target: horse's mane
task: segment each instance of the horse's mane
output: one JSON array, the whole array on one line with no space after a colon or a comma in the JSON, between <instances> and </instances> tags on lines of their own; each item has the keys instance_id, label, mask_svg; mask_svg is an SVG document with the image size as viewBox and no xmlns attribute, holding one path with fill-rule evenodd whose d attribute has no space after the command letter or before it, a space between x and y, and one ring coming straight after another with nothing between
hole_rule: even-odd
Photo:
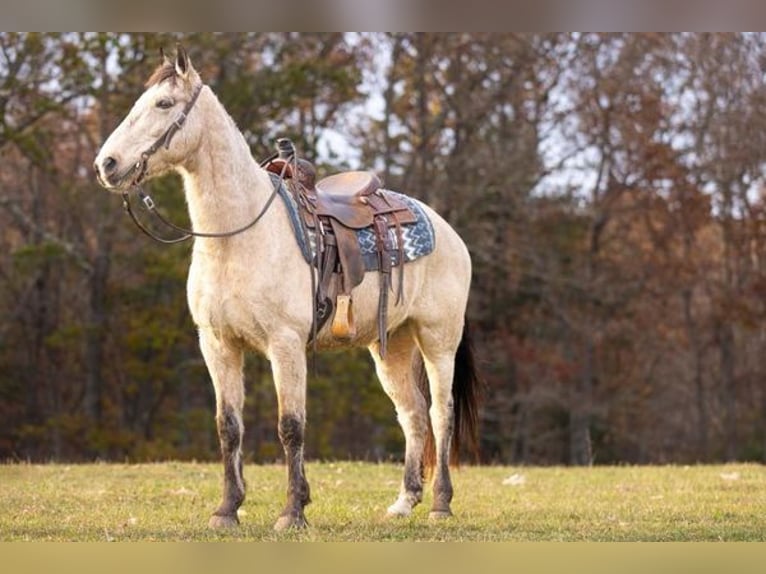
<instances>
[{"instance_id":1,"label":"horse's mane","mask_svg":"<svg viewBox=\"0 0 766 574\"><path fill-rule=\"evenodd\" d=\"M156 68L145 84L145 87L148 88L161 82L168 79L173 79L174 82L177 77L177 72L174 63L170 61L166 61Z\"/></svg>"}]
</instances>

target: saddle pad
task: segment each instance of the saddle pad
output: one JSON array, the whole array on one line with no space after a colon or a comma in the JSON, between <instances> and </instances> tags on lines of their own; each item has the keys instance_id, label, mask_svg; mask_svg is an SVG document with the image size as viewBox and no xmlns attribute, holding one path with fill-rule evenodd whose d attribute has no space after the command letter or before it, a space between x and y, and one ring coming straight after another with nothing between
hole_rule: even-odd
<instances>
[{"instance_id":1,"label":"saddle pad","mask_svg":"<svg viewBox=\"0 0 766 574\"><path fill-rule=\"evenodd\" d=\"M432 252L435 245L435 237L433 227L425 212L417 201L405 195L394 192L387 191L406 203L417 217L415 223L401 225L404 261L409 262ZM280 177L276 174L270 173L273 185L277 186L278 194L286 205L295 237L307 262L313 261L316 250L315 230L303 228L300 217L298 205ZM364 262L366 271L375 271L379 269L379 262L376 247L375 235L371 227L355 230ZM391 253L392 265L399 265L397 234L394 227L388 230L394 248Z\"/></svg>"}]
</instances>

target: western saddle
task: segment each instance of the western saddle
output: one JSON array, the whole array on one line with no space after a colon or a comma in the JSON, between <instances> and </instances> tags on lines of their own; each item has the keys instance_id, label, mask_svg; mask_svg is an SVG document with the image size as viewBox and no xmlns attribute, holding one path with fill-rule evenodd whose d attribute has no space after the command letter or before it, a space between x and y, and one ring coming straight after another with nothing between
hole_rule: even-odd
<instances>
[{"instance_id":1,"label":"western saddle","mask_svg":"<svg viewBox=\"0 0 766 574\"><path fill-rule=\"evenodd\" d=\"M366 269L357 235L358 230L369 228L374 234L379 274L378 329L381 357L386 354L388 293L393 288L391 278L393 265L400 265L396 304L401 302L403 295L404 256L401 225L417 222L417 216L401 198L382 189L382 182L374 173L367 171L352 171L335 174L316 181L316 170L309 161L297 158L291 141L282 139L278 141L279 156L266 163L266 169L281 176L285 180L299 208L304 231L310 230L314 232L316 250L313 263L317 270L318 281L314 280L314 314L312 338L316 342L316 335L332 314L331 332L335 338L349 340L356 336L353 308L353 289L362 282ZM394 243L392 229L396 238Z\"/></svg>"}]
</instances>

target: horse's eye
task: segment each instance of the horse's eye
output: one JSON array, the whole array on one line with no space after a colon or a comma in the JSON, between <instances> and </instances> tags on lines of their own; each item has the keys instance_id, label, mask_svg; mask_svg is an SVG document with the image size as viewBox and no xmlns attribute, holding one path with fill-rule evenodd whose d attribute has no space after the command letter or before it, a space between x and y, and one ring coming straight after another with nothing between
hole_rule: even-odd
<instances>
[{"instance_id":1,"label":"horse's eye","mask_svg":"<svg viewBox=\"0 0 766 574\"><path fill-rule=\"evenodd\" d=\"M175 102L170 98L164 98L159 100L156 104L157 107L161 109L168 109L174 106Z\"/></svg>"}]
</instances>

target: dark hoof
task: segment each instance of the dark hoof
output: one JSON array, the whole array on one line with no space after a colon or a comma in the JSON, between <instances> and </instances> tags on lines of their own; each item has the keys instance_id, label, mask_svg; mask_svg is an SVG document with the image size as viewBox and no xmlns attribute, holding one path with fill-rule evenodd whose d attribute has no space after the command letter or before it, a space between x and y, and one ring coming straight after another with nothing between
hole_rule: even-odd
<instances>
[{"instance_id":1,"label":"dark hoof","mask_svg":"<svg viewBox=\"0 0 766 574\"><path fill-rule=\"evenodd\" d=\"M429 514L429 520L436 521L444 520L453 517L452 512L448 509L446 510L432 510Z\"/></svg>"},{"instance_id":2,"label":"dark hoof","mask_svg":"<svg viewBox=\"0 0 766 574\"><path fill-rule=\"evenodd\" d=\"M284 531L290 529L305 529L308 525L304 516L302 515L295 515L290 514L286 515L283 515L279 517L274 526L274 531Z\"/></svg>"},{"instance_id":3,"label":"dark hoof","mask_svg":"<svg viewBox=\"0 0 766 574\"><path fill-rule=\"evenodd\" d=\"M236 515L221 515L215 514L210 517L209 523L209 527L216 529L224 529L231 528L239 526L239 521Z\"/></svg>"}]
</instances>

